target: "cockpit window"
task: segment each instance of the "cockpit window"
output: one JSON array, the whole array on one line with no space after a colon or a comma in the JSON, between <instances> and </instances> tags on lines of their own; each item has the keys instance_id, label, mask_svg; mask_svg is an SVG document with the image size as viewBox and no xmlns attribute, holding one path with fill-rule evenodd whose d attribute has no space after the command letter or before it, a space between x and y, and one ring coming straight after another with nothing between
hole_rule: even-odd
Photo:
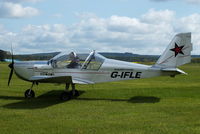
<instances>
[{"instance_id":1,"label":"cockpit window","mask_svg":"<svg viewBox=\"0 0 200 134\"><path fill-rule=\"evenodd\" d=\"M82 69L93 70L98 70L101 66L103 63L105 59L104 57L97 53L96 54L94 50L93 52L91 52L89 56L87 58L82 66Z\"/></svg>"},{"instance_id":2,"label":"cockpit window","mask_svg":"<svg viewBox=\"0 0 200 134\"><path fill-rule=\"evenodd\" d=\"M101 66L103 63L105 59L106 58L102 56L94 51L90 53L88 57L88 54L79 54L77 55L76 53L72 52L70 54L62 53L59 54L50 60L49 60L48 64L51 64L53 68L61 68L78 69L78 68L81 69L94 70L98 70Z\"/></svg>"},{"instance_id":3,"label":"cockpit window","mask_svg":"<svg viewBox=\"0 0 200 134\"><path fill-rule=\"evenodd\" d=\"M61 53L56 56L49 61L49 62L52 66L54 68L80 68L81 66L80 60L76 53L72 52L69 54Z\"/></svg>"}]
</instances>

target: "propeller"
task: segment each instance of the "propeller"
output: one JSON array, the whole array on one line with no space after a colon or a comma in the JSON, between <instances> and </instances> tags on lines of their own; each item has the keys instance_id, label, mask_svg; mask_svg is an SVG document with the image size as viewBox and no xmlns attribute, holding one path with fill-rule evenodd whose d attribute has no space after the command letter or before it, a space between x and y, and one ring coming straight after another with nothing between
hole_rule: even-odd
<instances>
[{"instance_id":1,"label":"propeller","mask_svg":"<svg viewBox=\"0 0 200 134\"><path fill-rule=\"evenodd\" d=\"M8 83L8 87L10 83L10 81L11 81L14 69L14 59L12 45L11 47L11 55L12 61L8 66L11 70L9 76Z\"/></svg>"}]
</instances>

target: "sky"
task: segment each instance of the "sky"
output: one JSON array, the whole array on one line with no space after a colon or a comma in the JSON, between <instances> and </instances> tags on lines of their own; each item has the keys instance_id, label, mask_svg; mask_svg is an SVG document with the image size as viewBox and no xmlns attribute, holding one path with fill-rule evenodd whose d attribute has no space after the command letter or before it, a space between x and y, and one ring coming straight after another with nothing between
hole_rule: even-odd
<instances>
[{"instance_id":1,"label":"sky","mask_svg":"<svg viewBox=\"0 0 200 134\"><path fill-rule=\"evenodd\" d=\"M89 0L12 0L0 0L0 49L10 51L12 43L15 54L24 54L61 51L68 52L74 51L78 53L88 53L93 50L101 52L129 52L137 54L157 55L161 54L176 34L182 32L192 32L192 37L193 49L192 54L200 55L200 0L129 0L103 0L99 1Z\"/></svg>"}]
</instances>

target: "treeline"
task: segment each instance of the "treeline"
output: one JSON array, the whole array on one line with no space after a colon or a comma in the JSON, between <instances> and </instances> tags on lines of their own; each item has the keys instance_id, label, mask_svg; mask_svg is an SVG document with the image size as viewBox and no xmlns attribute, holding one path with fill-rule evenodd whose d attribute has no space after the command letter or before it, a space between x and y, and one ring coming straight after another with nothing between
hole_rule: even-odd
<instances>
[{"instance_id":1,"label":"treeline","mask_svg":"<svg viewBox=\"0 0 200 134\"><path fill-rule=\"evenodd\" d=\"M0 61L4 61L6 59L12 58L11 57L10 53L6 51L0 50Z\"/></svg>"},{"instance_id":2,"label":"treeline","mask_svg":"<svg viewBox=\"0 0 200 134\"><path fill-rule=\"evenodd\" d=\"M105 56L105 57L113 59L125 61L132 62L154 62L160 57L158 56L152 56L140 55L136 57L125 57L121 56L123 57L113 56Z\"/></svg>"},{"instance_id":3,"label":"treeline","mask_svg":"<svg viewBox=\"0 0 200 134\"><path fill-rule=\"evenodd\" d=\"M156 62L158 60L159 56L160 55L141 55L129 53L111 53L101 52L100 54L108 58L119 60L133 62ZM59 53L60 52L53 52L51 53L44 53L34 54L18 55L14 55L14 59L17 60L27 61L30 60L48 60L50 59ZM5 61L5 59L11 59L11 54L8 52L1 50L0 51L0 61ZM200 55L192 55L192 63L200 63ZM78 55L82 60L86 59L86 58L88 54L78 54Z\"/></svg>"},{"instance_id":4,"label":"treeline","mask_svg":"<svg viewBox=\"0 0 200 134\"><path fill-rule=\"evenodd\" d=\"M60 52L54 52L52 53L44 53L34 54L20 55L15 55L14 58L20 60L24 61L33 60L48 60L52 58Z\"/></svg>"},{"instance_id":5,"label":"treeline","mask_svg":"<svg viewBox=\"0 0 200 134\"><path fill-rule=\"evenodd\" d=\"M125 52L127 53L110 53L102 52L104 53L99 53L102 55L108 58L119 60L133 62L155 62L159 57L159 55L141 55Z\"/></svg>"},{"instance_id":6,"label":"treeline","mask_svg":"<svg viewBox=\"0 0 200 134\"><path fill-rule=\"evenodd\" d=\"M158 60L159 56L145 55L140 55L136 57L118 57L112 56L114 57L105 56L108 58L120 60L124 61L135 62L156 62ZM194 58L193 56L191 62L192 63L200 63L200 57Z\"/></svg>"},{"instance_id":7,"label":"treeline","mask_svg":"<svg viewBox=\"0 0 200 134\"><path fill-rule=\"evenodd\" d=\"M200 63L200 58L192 58L192 61L190 62L195 63Z\"/></svg>"},{"instance_id":8,"label":"treeline","mask_svg":"<svg viewBox=\"0 0 200 134\"><path fill-rule=\"evenodd\" d=\"M53 52L51 53L46 53L30 54L20 55L16 55L12 56L15 58L13 59L25 61L32 60L48 60L50 59L59 53L60 52ZM6 51L0 50L0 61L5 61L6 59L10 59L12 58L11 53Z\"/></svg>"}]
</instances>

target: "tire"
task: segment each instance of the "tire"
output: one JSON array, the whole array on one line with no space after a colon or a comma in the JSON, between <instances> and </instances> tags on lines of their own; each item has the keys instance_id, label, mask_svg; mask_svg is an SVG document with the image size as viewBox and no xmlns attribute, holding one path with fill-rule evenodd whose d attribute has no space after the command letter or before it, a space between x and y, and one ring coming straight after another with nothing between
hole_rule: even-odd
<instances>
[{"instance_id":1,"label":"tire","mask_svg":"<svg viewBox=\"0 0 200 134\"><path fill-rule=\"evenodd\" d=\"M71 90L70 92L71 96L76 97L78 97L80 95L78 90L75 90L75 91L74 95Z\"/></svg>"},{"instance_id":2,"label":"tire","mask_svg":"<svg viewBox=\"0 0 200 134\"><path fill-rule=\"evenodd\" d=\"M62 92L60 95L60 100L65 101L72 99L71 98L71 97L70 93L65 91L66 92Z\"/></svg>"},{"instance_id":3,"label":"tire","mask_svg":"<svg viewBox=\"0 0 200 134\"><path fill-rule=\"evenodd\" d=\"M75 95L73 96L78 97L80 95L78 90L75 90Z\"/></svg>"},{"instance_id":4,"label":"tire","mask_svg":"<svg viewBox=\"0 0 200 134\"><path fill-rule=\"evenodd\" d=\"M34 98L35 96L35 92L33 90L29 89L27 90L26 90L24 94L25 98Z\"/></svg>"}]
</instances>

